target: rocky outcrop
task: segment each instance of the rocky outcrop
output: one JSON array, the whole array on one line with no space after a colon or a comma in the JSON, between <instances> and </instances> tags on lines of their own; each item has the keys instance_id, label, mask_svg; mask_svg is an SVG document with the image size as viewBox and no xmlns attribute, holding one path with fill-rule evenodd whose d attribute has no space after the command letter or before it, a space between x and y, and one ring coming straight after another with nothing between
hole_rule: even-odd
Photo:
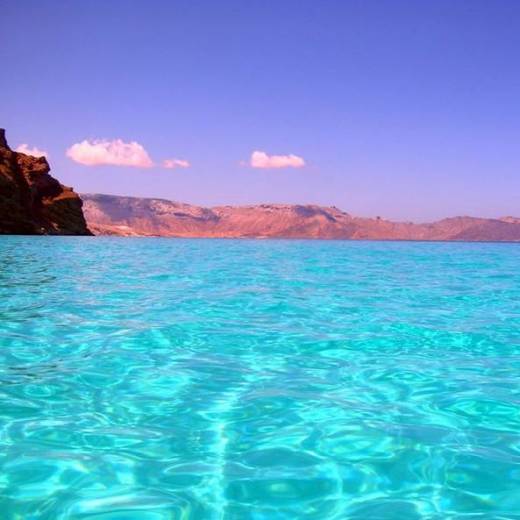
<instances>
[{"instance_id":1,"label":"rocky outcrop","mask_svg":"<svg viewBox=\"0 0 520 520\"><path fill-rule=\"evenodd\" d=\"M49 174L50 168L45 157L35 157L13 151L9 148L5 136L5 131L0 128L0 234L45 234L68 235L90 235L82 210L82 202L79 196L70 188L62 185Z\"/></svg>"},{"instance_id":2,"label":"rocky outcrop","mask_svg":"<svg viewBox=\"0 0 520 520\"><path fill-rule=\"evenodd\" d=\"M457 217L426 224L417 224L406 222L393 222L379 218L373 219L355 217L334 207L322 207L314 205L298 205L266 204L251 206L225 206L206 208L159 199L151 199L105 195L82 195L86 219L91 230L96 234L107 235L140 236L209 237L220 238L296 238L394 240L457 240L480 241L520 241L520 220L510 216L502 219L489 219L466 217Z\"/></svg>"},{"instance_id":3,"label":"rocky outcrop","mask_svg":"<svg viewBox=\"0 0 520 520\"><path fill-rule=\"evenodd\" d=\"M520 218L515 217L511 216L505 216L507 217L502 217L500 220L503 222L518 224L520 224Z\"/></svg>"}]
</instances>

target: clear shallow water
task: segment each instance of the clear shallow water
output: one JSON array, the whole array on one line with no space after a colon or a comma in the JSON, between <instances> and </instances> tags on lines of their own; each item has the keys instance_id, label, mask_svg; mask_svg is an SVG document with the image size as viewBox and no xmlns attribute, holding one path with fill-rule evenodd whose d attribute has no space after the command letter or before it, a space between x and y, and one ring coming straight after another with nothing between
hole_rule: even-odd
<instances>
[{"instance_id":1,"label":"clear shallow water","mask_svg":"<svg viewBox=\"0 0 520 520\"><path fill-rule=\"evenodd\" d=\"M474 519L520 518L520 244L458 244L15 237L0 237L0 518L9 519L103 518L108 519Z\"/></svg>"}]
</instances>

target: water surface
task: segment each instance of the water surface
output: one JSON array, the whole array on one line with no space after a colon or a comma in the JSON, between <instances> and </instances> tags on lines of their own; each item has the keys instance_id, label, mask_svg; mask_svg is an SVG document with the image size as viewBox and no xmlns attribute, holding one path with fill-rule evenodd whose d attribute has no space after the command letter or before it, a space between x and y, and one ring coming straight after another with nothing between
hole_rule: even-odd
<instances>
[{"instance_id":1,"label":"water surface","mask_svg":"<svg viewBox=\"0 0 520 520\"><path fill-rule=\"evenodd\" d=\"M520 244L496 244L139 239L117 238L0 237L0 518L5 519L292 519L520 519Z\"/></svg>"}]
</instances>

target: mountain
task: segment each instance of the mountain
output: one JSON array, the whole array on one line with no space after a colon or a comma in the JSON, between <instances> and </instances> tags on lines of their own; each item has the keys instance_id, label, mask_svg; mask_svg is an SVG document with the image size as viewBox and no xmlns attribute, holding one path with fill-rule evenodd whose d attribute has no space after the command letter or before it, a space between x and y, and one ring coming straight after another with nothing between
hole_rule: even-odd
<instances>
[{"instance_id":1,"label":"mountain","mask_svg":"<svg viewBox=\"0 0 520 520\"><path fill-rule=\"evenodd\" d=\"M421 224L355 217L335 207L324 207L313 205L266 204L247 206L222 206L207 208L160 199L93 194L83 194L84 212L89 228L97 235L148 236L244 238L301 238L346 239L419 240L516 241L520 241L520 219L512 217L493 219L466 217L447 218L433 223Z\"/></svg>"},{"instance_id":2,"label":"mountain","mask_svg":"<svg viewBox=\"0 0 520 520\"><path fill-rule=\"evenodd\" d=\"M45 234L68 235L90 235L82 210L82 202L80 198L71 188L63 186L49 174L50 168L45 157L35 157L13 151L9 148L5 136L5 130L0 129L0 234Z\"/></svg>"}]
</instances>

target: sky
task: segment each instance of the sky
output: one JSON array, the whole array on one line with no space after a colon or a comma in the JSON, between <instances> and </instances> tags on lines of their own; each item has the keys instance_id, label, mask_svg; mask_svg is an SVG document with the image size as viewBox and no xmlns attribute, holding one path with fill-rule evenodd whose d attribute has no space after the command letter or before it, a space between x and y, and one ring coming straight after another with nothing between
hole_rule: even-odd
<instances>
[{"instance_id":1,"label":"sky","mask_svg":"<svg viewBox=\"0 0 520 520\"><path fill-rule=\"evenodd\" d=\"M274 203L311 203L336 206L355 215L422 221L457 215L499 216L520 214L520 2L516 0L230 0L18 1L2 2L0 22L0 127L5 127L11 148L47 154L54 176L80 193L102 193L163 198L203 205Z\"/></svg>"}]
</instances>

